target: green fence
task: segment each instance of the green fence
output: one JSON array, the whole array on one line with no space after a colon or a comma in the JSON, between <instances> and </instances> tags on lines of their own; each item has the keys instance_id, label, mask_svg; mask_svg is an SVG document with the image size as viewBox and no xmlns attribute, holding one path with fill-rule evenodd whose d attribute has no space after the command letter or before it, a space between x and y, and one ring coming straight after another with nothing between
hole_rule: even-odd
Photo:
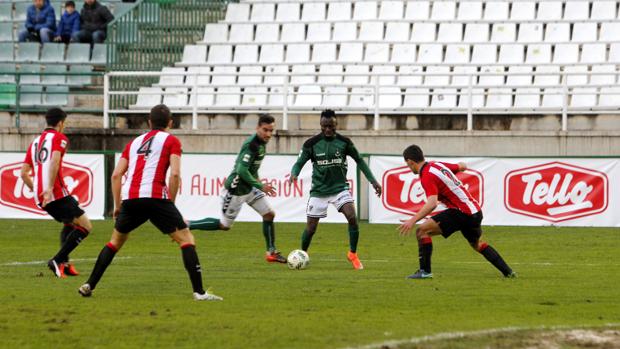
<instances>
[{"instance_id":1,"label":"green fence","mask_svg":"<svg viewBox=\"0 0 620 349\"><path fill-rule=\"evenodd\" d=\"M213 22L223 19L225 15L226 5L231 1L227 0L141 0L124 13L118 15L108 27L107 50L107 71L158 71L165 66L171 66L182 59L184 46L202 40L206 23ZM159 81L155 77L131 77L124 79L115 79L110 82L112 90L136 90L141 86L148 86ZM115 109L126 108L130 105L135 103L136 95L130 96L114 96L110 101L110 108Z\"/></svg>"}]
</instances>

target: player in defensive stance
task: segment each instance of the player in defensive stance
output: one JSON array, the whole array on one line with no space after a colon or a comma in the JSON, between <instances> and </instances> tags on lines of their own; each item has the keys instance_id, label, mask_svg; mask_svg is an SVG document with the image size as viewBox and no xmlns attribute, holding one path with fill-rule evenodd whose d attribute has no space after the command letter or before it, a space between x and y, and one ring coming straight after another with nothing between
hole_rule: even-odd
<instances>
[{"instance_id":1,"label":"player in defensive stance","mask_svg":"<svg viewBox=\"0 0 620 349\"><path fill-rule=\"evenodd\" d=\"M427 197L427 202L411 219L403 221L399 228L401 235L409 235L415 223L426 217L435 209L439 202L443 203L448 208L428 219L416 229L419 251L419 270L407 278L414 279L423 279L432 278L431 266L432 244L432 236L441 235L447 238L456 231L460 231L472 248L480 253L506 277L516 277L516 275L494 248L480 239L482 234L481 223L483 217L481 209L478 203L454 174L467 170L467 165L463 163L454 164L441 162L426 162L420 146L412 145L404 150L403 156L406 163L413 173L418 174L423 188Z\"/></svg>"},{"instance_id":2,"label":"player in defensive stance","mask_svg":"<svg viewBox=\"0 0 620 349\"><path fill-rule=\"evenodd\" d=\"M266 257L266 262L286 263L286 258L276 249L274 224L275 212L266 200L265 195L273 196L277 195L274 189L269 183L263 183L259 181L258 171L266 153L266 145L271 138L275 128L275 119L269 115L260 115L255 134L249 137L243 144L235 162L235 166L225 183L225 190L222 196L222 219L208 217L188 223L191 230L229 230L239 213L243 204L246 203L262 216L263 220L262 228L267 250Z\"/></svg>"},{"instance_id":3,"label":"player in defensive stance","mask_svg":"<svg viewBox=\"0 0 620 349\"><path fill-rule=\"evenodd\" d=\"M45 116L47 127L40 136L36 137L29 147L21 171L21 178L30 190L34 191L36 203L58 222L62 222L64 226L60 234L61 248L55 256L48 261L48 266L57 278L63 278L67 275L75 276L79 274L72 264L68 264L70 252L74 250L89 233L92 228L91 222L67 189L62 173L62 167L63 159L69 145L68 138L62 133L65 126L66 114L61 108L52 108L47 111ZM34 171L34 177L30 176Z\"/></svg>"},{"instance_id":4,"label":"player in defensive stance","mask_svg":"<svg viewBox=\"0 0 620 349\"><path fill-rule=\"evenodd\" d=\"M151 109L149 120L151 131L140 136L127 144L112 175L112 189L114 200L114 211L113 215L116 220L111 239L101 251L88 281L79 288L78 292L85 297L91 296L99 281L116 254L127 240L130 232L149 220L163 233L169 235L181 248L183 261L192 285L194 300L222 300L222 298L207 292L203 289L201 267L195 248L194 238L185 223L182 216L174 204L180 182L181 142L168 132L173 123L170 111L165 105L157 105ZM170 167L169 188L165 181L165 175ZM121 184L123 174L128 174L125 183Z\"/></svg>"},{"instance_id":5,"label":"player in defensive stance","mask_svg":"<svg viewBox=\"0 0 620 349\"><path fill-rule=\"evenodd\" d=\"M350 139L341 135L336 132L337 122L334 111L326 110L321 113L320 121L321 133L309 139L304 143L297 161L291 171L291 182L296 181L303 167L308 160L312 161L313 170L312 175L312 185L306 211L307 219L307 224L302 236L301 250L307 251L317 228L320 219L327 217L328 204L332 204L340 212L344 214L348 222L348 226L350 250L347 255L347 259L351 262L354 268L360 270L364 268L357 254L357 248L359 237L359 230L353 198L349 190L349 185L346 177L347 171L347 155L353 158L375 190L376 194L380 197L382 189Z\"/></svg>"}]
</instances>

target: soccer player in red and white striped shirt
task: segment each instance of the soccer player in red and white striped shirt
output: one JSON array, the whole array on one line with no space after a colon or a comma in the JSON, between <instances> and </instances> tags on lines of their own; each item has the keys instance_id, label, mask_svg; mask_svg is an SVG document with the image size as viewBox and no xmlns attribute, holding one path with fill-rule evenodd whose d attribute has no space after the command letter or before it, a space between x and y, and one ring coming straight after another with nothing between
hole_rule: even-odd
<instances>
[{"instance_id":1,"label":"soccer player in red and white striped shirt","mask_svg":"<svg viewBox=\"0 0 620 349\"><path fill-rule=\"evenodd\" d=\"M71 196L64 182L62 171L62 163L69 144L67 137L62 133L65 126L66 114L61 108L52 108L47 111L45 116L48 127L38 136L33 141L28 148L27 152L21 171L21 177L25 184L35 193L34 197L38 205L57 221L65 223L61 234L61 247L58 253L48 261L48 268L59 278L63 278L67 275L75 276L79 274L72 264L69 264L69 253L76 248L89 233L92 228L90 221L75 199Z\"/></svg>"},{"instance_id":2,"label":"soccer player in red and white striped shirt","mask_svg":"<svg viewBox=\"0 0 620 349\"><path fill-rule=\"evenodd\" d=\"M439 202L443 203L447 209L429 218L416 229L419 251L419 270L407 278L420 279L432 278L431 267L432 243L432 236L441 235L447 238L456 231L460 231L472 247L481 254L501 272L506 277L515 277L516 275L494 248L480 240L482 234L481 223L483 217L480 206L454 174L467 170L466 163L454 164L434 161L426 162L420 146L412 145L404 150L403 155L405 161L414 174L418 174L427 198L425 205L411 219L403 221L399 228L401 235L409 235L416 222L428 216L437 206Z\"/></svg>"},{"instance_id":3,"label":"soccer player in red and white striped shirt","mask_svg":"<svg viewBox=\"0 0 620 349\"><path fill-rule=\"evenodd\" d=\"M174 203L180 184L180 165L182 149L180 141L168 132L172 125L172 117L169 108L164 105L157 105L151 109L149 119L150 131L136 138L126 146L112 176L112 189L114 200L114 209L115 227L110 241L101 251L88 281L79 288L79 293L86 297L90 296L108 266L127 239L130 232L149 220L163 233L168 235L180 245L184 264L192 283L194 300L221 300L222 298L207 292L203 289L201 267L195 248L195 240ZM170 168L168 186L164 178ZM126 174L127 180L122 184L122 177Z\"/></svg>"}]
</instances>

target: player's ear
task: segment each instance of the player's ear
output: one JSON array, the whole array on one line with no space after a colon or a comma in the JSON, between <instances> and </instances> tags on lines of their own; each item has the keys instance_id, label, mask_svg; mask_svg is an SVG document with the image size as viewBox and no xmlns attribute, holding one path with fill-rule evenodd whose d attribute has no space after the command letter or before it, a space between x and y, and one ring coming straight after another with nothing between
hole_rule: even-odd
<instances>
[{"instance_id":1,"label":"player's ear","mask_svg":"<svg viewBox=\"0 0 620 349\"><path fill-rule=\"evenodd\" d=\"M172 128L173 124L173 120L171 118L168 123L167 128L170 128L168 129Z\"/></svg>"}]
</instances>

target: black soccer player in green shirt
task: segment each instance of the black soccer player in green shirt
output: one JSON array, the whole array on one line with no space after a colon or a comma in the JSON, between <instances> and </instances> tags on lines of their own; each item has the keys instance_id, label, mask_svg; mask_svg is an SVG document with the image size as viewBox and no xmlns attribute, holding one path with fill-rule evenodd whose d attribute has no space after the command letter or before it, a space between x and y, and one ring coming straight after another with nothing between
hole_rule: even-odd
<instances>
[{"instance_id":1,"label":"black soccer player in green shirt","mask_svg":"<svg viewBox=\"0 0 620 349\"><path fill-rule=\"evenodd\" d=\"M372 186L379 197L382 192L381 185L377 182L369 168L350 139L341 135L336 132L337 123L334 111L326 110L321 113L320 123L321 133L307 140L304 144L297 161L291 171L291 181L296 181L302 168L308 160L312 161L313 168L311 190L306 212L307 218L307 224L302 236L302 250L307 251L317 228L320 219L327 216L328 205L332 204L340 212L344 214L348 222L350 250L347 255L347 259L351 262L354 268L360 270L363 266L357 255L357 246L359 238L359 230L353 198L350 193L347 178L347 156L353 158Z\"/></svg>"},{"instance_id":2,"label":"black soccer player in green shirt","mask_svg":"<svg viewBox=\"0 0 620 349\"><path fill-rule=\"evenodd\" d=\"M269 141L275 129L275 119L269 115L260 115L255 134L249 137L243 144L235 162L235 166L225 182L225 190L222 196L222 219L208 217L203 219L189 222L189 229L194 230L229 230L245 202L263 217L263 233L266 243L266 261L271 262L286 263L286 258L279 253L275 246L275 235L274 224L275 212L266 200L265 195L272 196L276 195L274 188L268 183L263 183L259 181L258 171L266 153L266 145Z\"/></svg>"}]
</instances>

